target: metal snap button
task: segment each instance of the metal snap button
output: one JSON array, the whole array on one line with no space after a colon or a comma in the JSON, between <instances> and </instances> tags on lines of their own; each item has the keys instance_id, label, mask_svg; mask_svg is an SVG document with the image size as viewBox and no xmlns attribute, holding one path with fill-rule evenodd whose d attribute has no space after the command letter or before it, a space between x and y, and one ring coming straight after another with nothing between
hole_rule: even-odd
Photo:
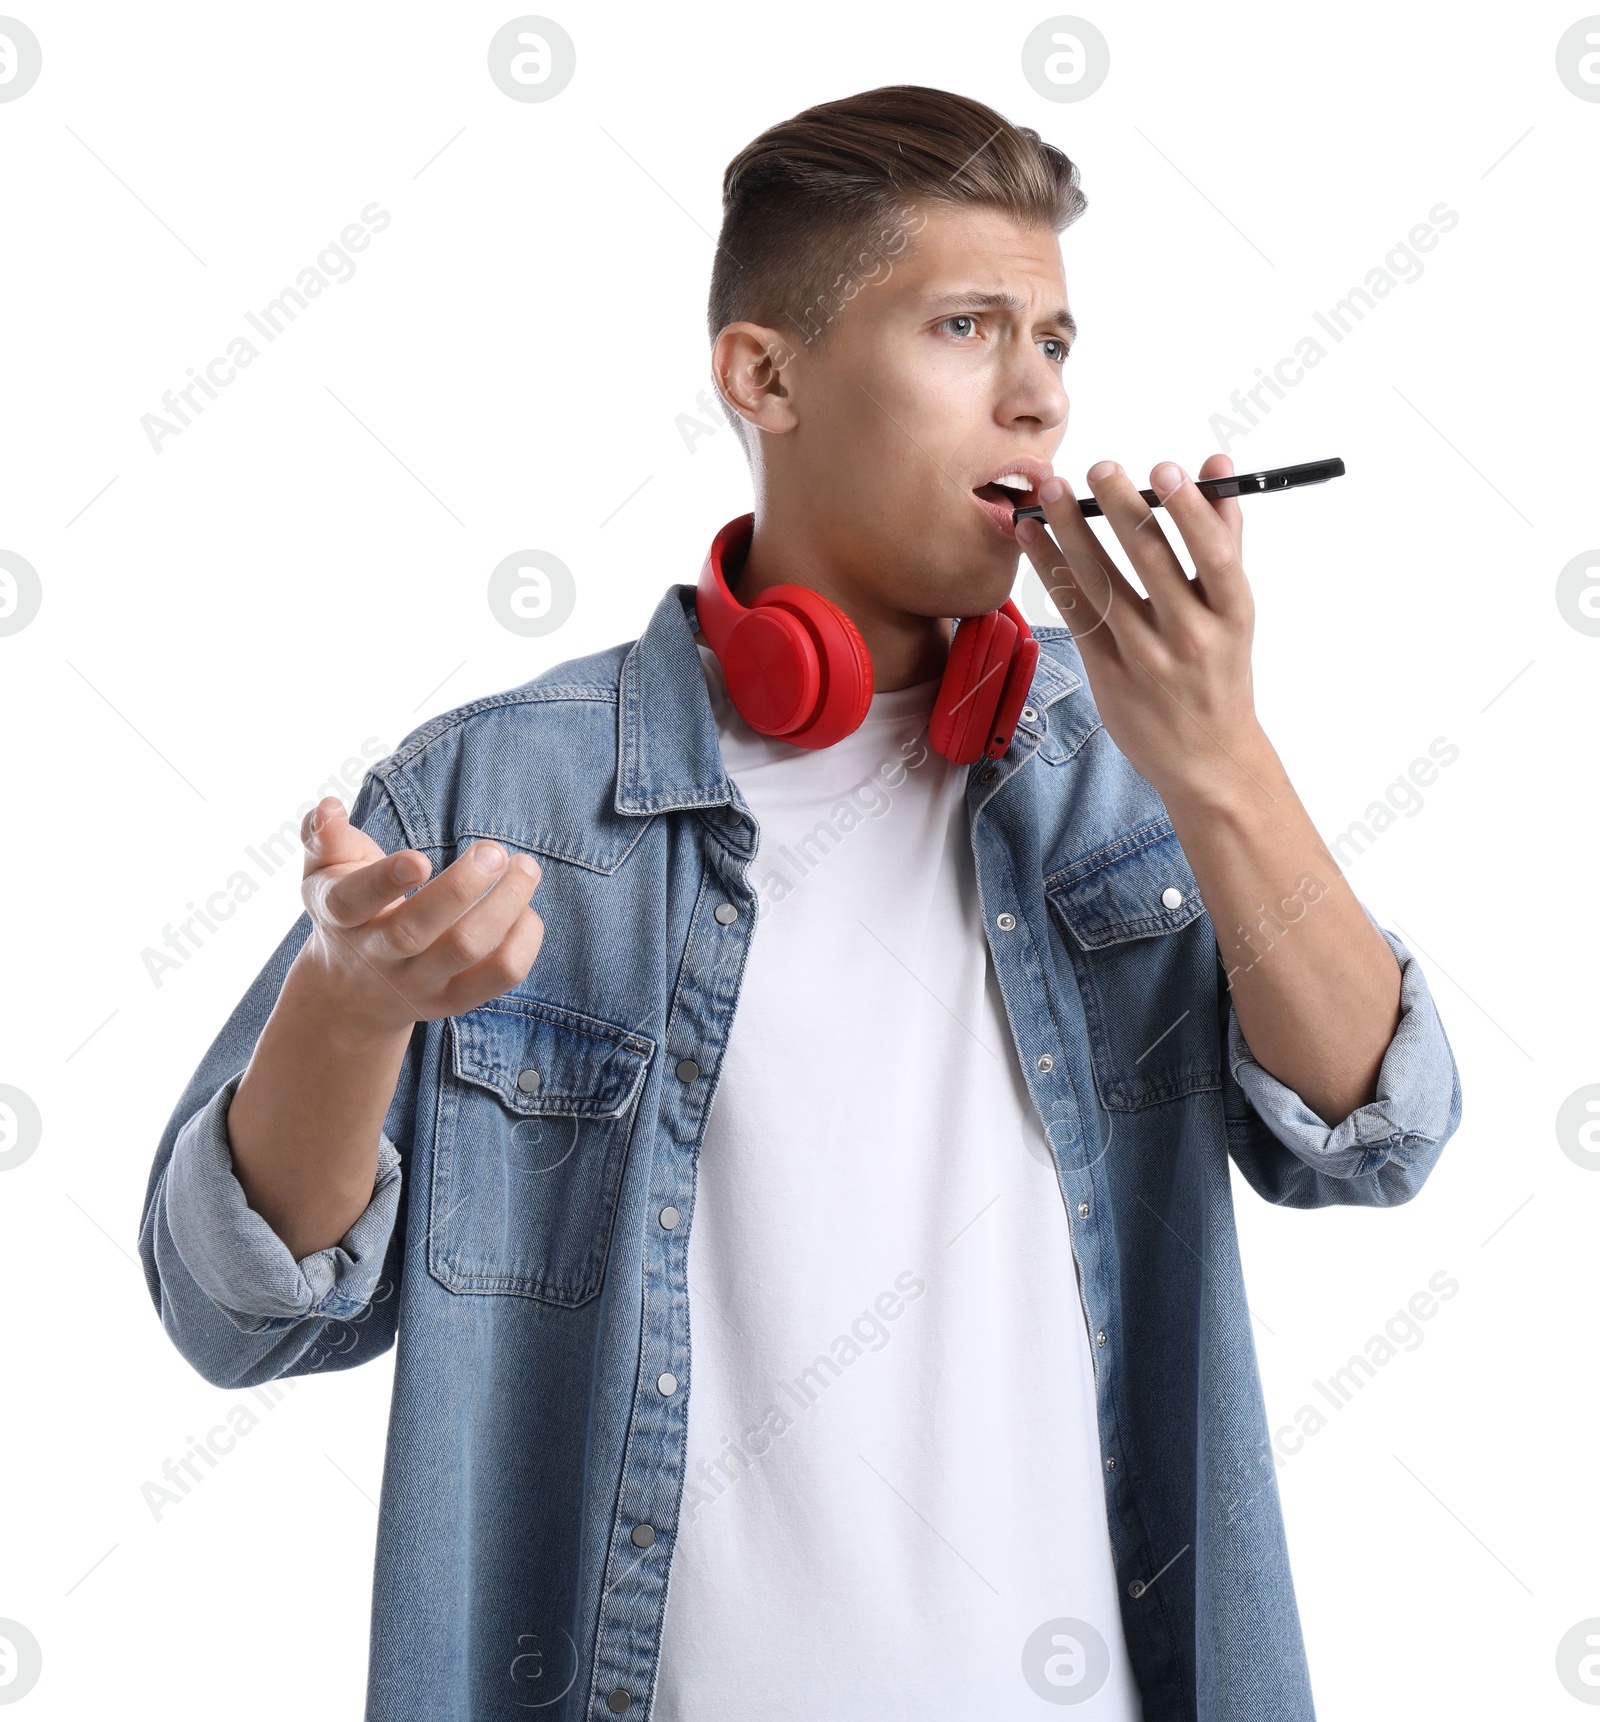
<instances>
[{"instance_id":1,"label":"metal snap button","mask_svg":"<svg viewBox=\"0 0 1600 1722\"><path fill-rule=\"evenodd\" d=\"M723 925L730 925L738 918L738 909L730 903L723 903L718 905L714 911L714 917L717 922Z\"/></svg>"},{"instance_id":2,"label":"metal snap button","mask_svg":"<svg viewBox=\"0 0 1600 1722\"><path fill-rule=\"evenodd\" d=\"M1037 1061L1037 1069L1041 1072L1047 1073L1053 1070L1055 1061L1052 1054L1046 1053L1040 1056Z\"/></svg>"},{"instance_id":3,"label":"metal snap button","mask_svg":"<svg viewBox=\"0 0 1600 1722\"><path fill-rule=\"evenodd\" d=\"M1078 1206L1078 1213L1080 1218L1088 1218L1090 1211L1090 1205L1086 1202L1080 1202Z\"/></svg>"},{"instance_id":4,"label":"metal snap button","mask_svg":"<svg viewBox=\"0 0 1600 1722\"><path fill-rule=\"evenodd\" d=\"M1036 709L1031 706L1024 706L1020 714L1023 719L1028 721L1032 721L1036 719L1037 715Z\"/></svg>"},{"instance_id":5,"label":"metal snap button","mask_svg":"<svg viewBox=\"0 0 1600 1722\"><path fill-rule=\"evenodd\" d=\"M693 1081L700 1073L700 1067L691 1057L679 1060L675 1068L675 1072L679 1079L685 1082Z\"/></svg>"},{"instance_id":6,"label":"metal snap button","mask_svg":"<svg viewBox=\"0 0 1600 1722\"><path fill-rule=\"evenodd\" d=\"M1164 908L1171 910L1177 909L1182 905L1184 898L1182 891L1175 887L1170 886L1163 890L1161 897L1161 902Z\"/></svg>"},{"instance_id":7,"label":"metal snap button","mask_svg":"<svg viewBox=\"0 0 1600 1722\"><path fill-rule=\"evenodd\" d=\"M622 1688L612 1689L607 1698L607 1707L614 1713L621 1714L630 1709L632 1702L630 1694Z\"/></svg>"},{"instance_id":8,"label":"metal snap button","mask_svg":"<svg viewBox=\"0 0 1600 1722\"><path fill-rule=\"evenodd\" d=\"M669 1372L664 1372L658 1376L657 1386L661 1396L670 1396L676 1392L678 1384L676 1376Z\"/></svg>"},{"instance_id":9,"label":"metal snap button","mask_svg":"<svg viewBox=\"0 0 1600 1722\"><path fill-rule=\"evenodd\" d=\"M996 916L996 925L1001 930L1013 930L1017 924L1015 916L1009 912L1003 912Z\"/></svg>"},{"instance_id":10,"label":"metal snap button","mask_svg":"<svg viewBox=\"0 0 1600 1722\"><path fill-rule=\"evenodd\" d=\"M634 1528L631 1534L631 1540L636 1547L645 1548L652 1546L656 1536L654 1527L646 1523L638 1525Z\"/></svg>"},{"instance_id":11,"label":"metal snap button","mask_svg":"<svg viewBox=\"0 0 1600 1722\"><path fill-rule=\"evenodd\" d=\"M679 1210L674 1206L666 1206L660 1211L659 1221L662 1227L670 1231L677 1227L681 1218Z\"/></svg>"},{"instance_id":12,"label":"metal snap button","mask_svg":"<svg viewBox=\"0 0 1600 1722\"><path fill-rule=\"evenodd\" d=\"M528 1093L535 1093L540 1089L542 1078L540 1071L531 1068L521 1071L517 1078L517 1086L519 1090Z\"/></svg>"}]
</instances>

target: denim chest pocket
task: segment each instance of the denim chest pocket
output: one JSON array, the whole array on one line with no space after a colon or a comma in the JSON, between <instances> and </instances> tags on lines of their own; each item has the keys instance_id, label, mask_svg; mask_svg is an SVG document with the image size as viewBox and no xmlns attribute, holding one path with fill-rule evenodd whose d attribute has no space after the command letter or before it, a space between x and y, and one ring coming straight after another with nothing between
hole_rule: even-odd
<instances>
[{"instance_id":1,"label":"denim chest pocket","mask_svg":"<svg viewBox=\"0 0 1600 1722\"><path fill-rule=\"evenodd\" d=\"M1134 1110L1221 1086L1222 1050L1217 1011L1218 958L1214 935L1191 871L1170 823L1162 821L1143 827L1046 878L1046 895L1062 926L1084 1007L1095 1076L1108 1111Z\"/></svg>"},{"instance_id":2,"label":"denim chest pocket","mask_svg":"<svg viewBox=\"0 0 1600 1722\"><path fill-rule=\"evenodd\" d=\"M522 1296L572 1308L594 1297L602 1284L626 1151L654 1042L625 1029L548 1003L509 995L446 1021L452 1066L442 1084L429 1217L428 1266L434 1277L453 1292Z\"/></svg>"}]
</instances>

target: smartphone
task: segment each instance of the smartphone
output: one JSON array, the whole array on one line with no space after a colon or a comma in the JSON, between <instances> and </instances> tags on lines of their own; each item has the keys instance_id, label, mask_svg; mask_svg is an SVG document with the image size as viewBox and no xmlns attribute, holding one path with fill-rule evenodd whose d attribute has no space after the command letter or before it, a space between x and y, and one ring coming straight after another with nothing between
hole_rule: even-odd
<instances>
[{"instance_id":1,"label":"smartphone","mask_svg":"<svg viewBox=\"0 0 1600 1722\"><path fill-rule=\"evenodd\" d=\"M1342 459L1336 457L1288 467L1200 480L1196 480L1196 487L1209 498L1223 498L1248 495L1319 483L1344 474L1345 465ZM1045 521L1045 511L1039 504L1013 509L1013 523L1025 517ZM1079 500L1080 511L1084 517L1101 516L1104 512L1096 500L1091 497ZM1162 506L1155 491L1144 488L1139 494L1152 507Z\"/></svg>"}]
</instances>

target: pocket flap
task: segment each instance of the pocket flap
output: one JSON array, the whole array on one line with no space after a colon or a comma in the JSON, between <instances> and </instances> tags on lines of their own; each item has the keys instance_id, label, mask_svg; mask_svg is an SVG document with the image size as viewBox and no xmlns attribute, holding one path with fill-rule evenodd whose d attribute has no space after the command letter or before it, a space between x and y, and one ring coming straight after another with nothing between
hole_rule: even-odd
<instances>
[{"instance_id":1,"label":"pocket flap","mask_svg":"<svg viewBox=\"0 0 1600 1722\"><path fill-rule=\"evenodd\" d=\"M1045 890L1080 945L1086 949L1178 930L1203 913L1204 907L1192 872L1169 820L1162 820L1136 830L1045 879Z\"/></svg>"},{"instance_id":2,"label":"pocket flap","mask_svg":"<svg viewBox=\"0 0 1600 1722\"><path fill-rule=\"evenodd\" d=\"M612 1119L625 1113L635 1100L654 1048L654 1041L619 1027L546 1002L508 995L448 1020L455 1073L462 1079L492 1090L508 1109L527 1116L558 1114Z\"/></svg>"}]
</instances>

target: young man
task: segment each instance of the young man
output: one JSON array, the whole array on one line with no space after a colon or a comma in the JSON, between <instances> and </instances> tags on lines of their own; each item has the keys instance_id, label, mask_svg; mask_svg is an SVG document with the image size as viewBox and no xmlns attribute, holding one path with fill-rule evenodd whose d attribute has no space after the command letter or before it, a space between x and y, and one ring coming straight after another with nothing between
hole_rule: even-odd
<instances>
[{"instance_id":1,"label":"young man","mask_svg":"<svg viewBox=\"0 0 1600 1722\"><path fill-rule=\"evenodd\" d=\"M641 636L430 720L368 774L349 817L330 799L306 821L306 909L202 1061L159 1144L140 1241L152 1291L172 1339L208 1380L232 1386L363 1362L398 1340L375 1587L368 1717L386 1722L507 1717L1016 1717L1059 1703L1116 1722L1308 1722L1313 1713L1233 1225L1229 1161L1273 1204L1390 1206L1416 1194L1461 1115L1456 1068L1418 964L1353 898L1253 715L1239 504L1207 502L1174 467L1150 475L1198 571L1190 580L1130 477L1103 462L1088 481L1147 596L1141 597L1049 470L1068 417L1062 367L1073 340L1057 235L1083 208L1072 163L978 102L899 86L813 108L757 139L728 168L710 314L714 377L751 458L757 509L718 531L697 583L670 586ZM1032 636L1009 601L1021 540L1066 620ZM1051 531L1012 534L1011 504L1037 495Z\"/></svg>"}]
</instances>

